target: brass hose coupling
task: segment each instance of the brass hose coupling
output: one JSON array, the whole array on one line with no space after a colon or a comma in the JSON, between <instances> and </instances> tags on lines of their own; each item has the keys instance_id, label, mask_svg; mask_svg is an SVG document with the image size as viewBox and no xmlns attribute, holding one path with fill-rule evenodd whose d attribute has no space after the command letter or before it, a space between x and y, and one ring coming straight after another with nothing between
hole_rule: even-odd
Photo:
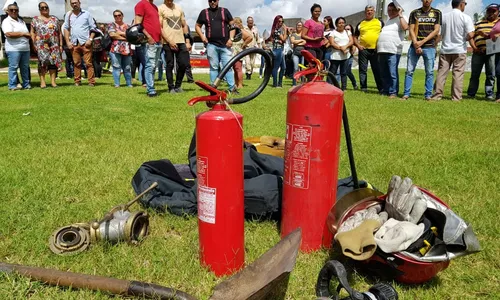
<instances>
[{"instance_id":1,"label":"brass hose coupling","mask_svg":"<svg viewBox=\"0 0 500 300\"><path fill-rule=\"evenodd\" d=\"M121 242L126 242L132 244L137 244L148 235L149 223L149 215L145 212L140 211L136 212L130 212L129 207L136 202L147 193L158 186L158 182L154 182L151 186L128 203L116 206L109 211L101 220L88 223L78 223L63 227L56 230L49 239L49 247L53 253L60 255L70 255L79 253L85 250L92 244L100 242L108 242L113 244Z\"/></svg>"}]
</instances>

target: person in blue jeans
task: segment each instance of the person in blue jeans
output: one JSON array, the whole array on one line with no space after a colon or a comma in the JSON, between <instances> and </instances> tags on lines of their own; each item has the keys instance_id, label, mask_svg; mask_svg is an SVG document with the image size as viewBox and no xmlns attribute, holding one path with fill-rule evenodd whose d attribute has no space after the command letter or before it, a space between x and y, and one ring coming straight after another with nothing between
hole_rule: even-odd
<instances>
[{"instance_id":1,"label":"person in blue jeans","mask_svg":"<svg viewBox=\"0 0 500 300\"><path fill-rule=\"evenodd\" d=\"M31 89L30 80L30 69L29 65L30 51L29 40L31 36L25 23L19 16L19 8L16 3L8 5L7 9L8 17L4 19L1 26L2 30L6 37L5 46L8 62L8 86L9 90L17 90L18 79L17 70L19 68L22 81L22 89Z\"/></svg>"},{"instance_id":2,"label":"person in blue jeans","mask_svg":"<svg viewBox=\"0 0 500 300\"><path fill-rule=\"evenodd\" d=\"M396 98L399 92L399 76L398 67L402 51L405 33L408 28L408 25L402 13L402 9L391 2L387 7L387 13L389 17L381 31L377 43L377 50L380 69L380 73L382 81L382 95L390 96L388 98Z\"/></svg>"},{"instance_id":3,"label":"person in blue jeans","mask_svg":"<svg viewBox=\"0 0 500 300\"><path fill-rule=\"evenodd\" d=\"M304 64L304 59L301 53L301 51L305 49L304 45L305 47L306 42L305 40L301 38L301 34L303 27L303 26L302 22L298 22L296 25L295 32L291 34L290 39L290 41L293 47L293 52L292 56L293 64L293 72L294 74L299 71L299 64ZM297 85L296 84L296 80L297 79L293 78L292 83L293 86Z\"/></svg>"},{"instance_id":4,"label":"person in blue jeans","mask_svg":"<svg viewBox=\"0 0 500 300\"><path fill-rule=\"evenodd\" d=\"M126 31L129 26L123 22L123 14L121 10L115 10L113 13L114 21L108 25L107 30L112 41L109 53L112 61L114 85L116 88L120 87L120 80L121 70L123 70L123 74L125 78L126 84L128 87L132 87L131 65L132 59L130 45L126 39Z\"/></svg>"},{"instance_id":5,"label":"person in blue jeans","mask_svg":"<svg viewBox=\"0 0 500 300\"><path fill-rule=\"evenodd\" d=\"M231 49L234 37L235 31L230 29L234 22L231 14L227 8L219 7L219 0L209 0L209 7L201 11L196 22L195 30L203 42L206 46L207 54L210 66L210 80L212 85L214 83L219 73L220 64L224 68L231 58L232 57L232 53ZM225 76L230 91L237 94L235 86L234 74L232 69L230 69ZM202 26L205 25L205 33L202 32Z\"/></svg>"},{"instance_id":6,"label":"person in blue jeans","mask_svg":"<svg viewBox=\"0 0 500 300\"><path fill-rule=\"evenodd\" d=\"M146 83L147 97L156 97L158 94L155 89L153 72L159 59L162 46L161 39L161 29L158 14L158 9L152 0L142 0L135 5L135 13L134 24L143 24L144 29L143 32L147 39L147 43L143 43L141 47L145 52L145 58L146 62L144 70L144 75Z\"/></svg>"},{"instance_id":7,"label":"person in blue jeans","mask_svg":"<svg viewBox=\"0 0 500 300\"><path fill-rule=\"evenodd\" d=\"M442 21L442 15L440 10L431 7L432 0L422 0L422 7L412 11L409 18L409 33L412 43L407 54L407 69L405 75L404 93L401 100L407 100L410 96L414 71L419 58L422 56L424 60L425 73L425 92L424 96L427 101L432 97L434 80L434 65L436 53L436 39L439 33Z\"/></svg>"},{"instance_id":8,"label":"person in blue jeans","mask_svg":"<svg viewBox=\"0 0 500 300\"><path fill-rule=\"evenodd\" d=\"M282 88L282 83L283 75L285 72L286 67L285 62L283 50L284 44L288 37L289 32L286 27L283 23L283 18L281 15L277 15L274 19L271 31L271 36L264 42L272 44L273 62L273 68L272 72L273 82L273 87Z\"/></svg>"}]
</instances>

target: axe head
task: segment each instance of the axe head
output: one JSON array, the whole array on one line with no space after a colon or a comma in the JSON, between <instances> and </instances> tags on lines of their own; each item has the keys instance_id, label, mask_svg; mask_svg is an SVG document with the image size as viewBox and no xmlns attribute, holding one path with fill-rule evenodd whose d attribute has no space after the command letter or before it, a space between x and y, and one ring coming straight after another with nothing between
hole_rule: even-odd
<instances>
[{"instance_id":1,"label":"axe head","mask_svg":"<svg viewBox=\"0 0 500 300\"><path fill-rule=\"evenodd\" d=\"M233 299L233 300L256 299L284 299L288 284L289 276L295 265L297 255L301 241L301 230L299 227L284 238L272 248L266 252L251 264L239 272L217 285L214 290L211 300Z\"/></svg>"}]
</instances>

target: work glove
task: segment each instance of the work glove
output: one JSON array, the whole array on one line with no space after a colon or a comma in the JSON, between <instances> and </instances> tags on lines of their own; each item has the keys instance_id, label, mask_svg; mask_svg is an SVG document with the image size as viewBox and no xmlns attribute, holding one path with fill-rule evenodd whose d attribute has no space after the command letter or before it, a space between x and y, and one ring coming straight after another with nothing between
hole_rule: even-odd
<instances>
[{"instance_id":1,"label":"work glove","mask_svg":"<svg viewBox=\"0 0 500 300\"><path fill-rule=\"evenodd\" d=\"M425 200L425 195L415 186L413 184L411 179L407 177L403 180L398 176L394 174L389 184L386 201L385 210L388 214L389 218L393 218L400 221L408 221L414 224L418 223L427 208L427 203Z\"/></svg>"},{"instance_id":2,"label":"work glove","mask_svg":"<svg viewBox=\"0 0 500 300\"><path fill-rule=\"evenodd\" d=\"M383 212L379 213L381 210L381 205L377 205L377 206L362 210L357 212L341 224L335 238L339 243L342 249L342 253L346 256L356 260L365 260L371 257L375 252L377 246L376 245L373 234L387 219L387 213Z\"/></svg>"},{"instance_id":3,"label":"work glove","mask_svg":"<svg viewBox=\"0 0 500 300\"><path fill-rule=\"evenodd\" d=\"M375 234L375 240L378 247L386 253L391 253L403 251L405 250L423 234L425 227L423 223L417 225L407 221L399 221L391 218L381 226L379 230Z\"/></svg>"}]
</instances>

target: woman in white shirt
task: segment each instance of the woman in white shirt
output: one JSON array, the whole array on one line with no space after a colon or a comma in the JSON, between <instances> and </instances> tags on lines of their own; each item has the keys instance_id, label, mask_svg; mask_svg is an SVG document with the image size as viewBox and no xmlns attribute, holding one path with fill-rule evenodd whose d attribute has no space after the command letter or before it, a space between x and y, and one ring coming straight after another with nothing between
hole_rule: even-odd
<instances>
[{"instance_id":1,"label":"woman in white shirt","mask_svg":"<svg viewBox=\"0 0 500 300\"><path fill-rule=\"evenodd\" d=\"M408 23L403 17L401 8L397 8L391 1L387 8L389 19L383 27L377 42L377 49L380 72L382 83L382 94L390 97L391 98L396 98L399 91L399 78L398 67L403 47L402 42L405 37L405 32L408 28Z\"/></svg>"},{"instance_id":2,"label":"woman in white shirt","mask_svg":"<svg viewBox=\"0 0 500 300\"><path fill-rule=\"evenodd\" d=\"M329 42L333 49L330 58L330 67L328 71L335 75L340 67L341 87L344 91L347 87L347 74L348 60L351 55L350 52L350 48L353 44L353 40L352 36L349 32L345 30L346 20L342 17L340 17L335 20L335 24L336 28L329 37Z\"/></svg>"},{"instance_id":3,"label":"woman in white shirt","mask_svg":"<svg viewBox=\"0 0 500 300\"><path fill-rule=\"evenodd\" d=\"M7 11L9 16L2 22L2 30L6 38L5 47L9 65L8 76L8 86L9 90L17 90L17 83L18 79L17 74L17 69L19 66L22 80L22 89L31 89L30 80L30 69L29 65L30 51L29 39L31 36L25 23L19 16L19 9L16 3L8 5Z\"/></svg>"}]
</instances>

